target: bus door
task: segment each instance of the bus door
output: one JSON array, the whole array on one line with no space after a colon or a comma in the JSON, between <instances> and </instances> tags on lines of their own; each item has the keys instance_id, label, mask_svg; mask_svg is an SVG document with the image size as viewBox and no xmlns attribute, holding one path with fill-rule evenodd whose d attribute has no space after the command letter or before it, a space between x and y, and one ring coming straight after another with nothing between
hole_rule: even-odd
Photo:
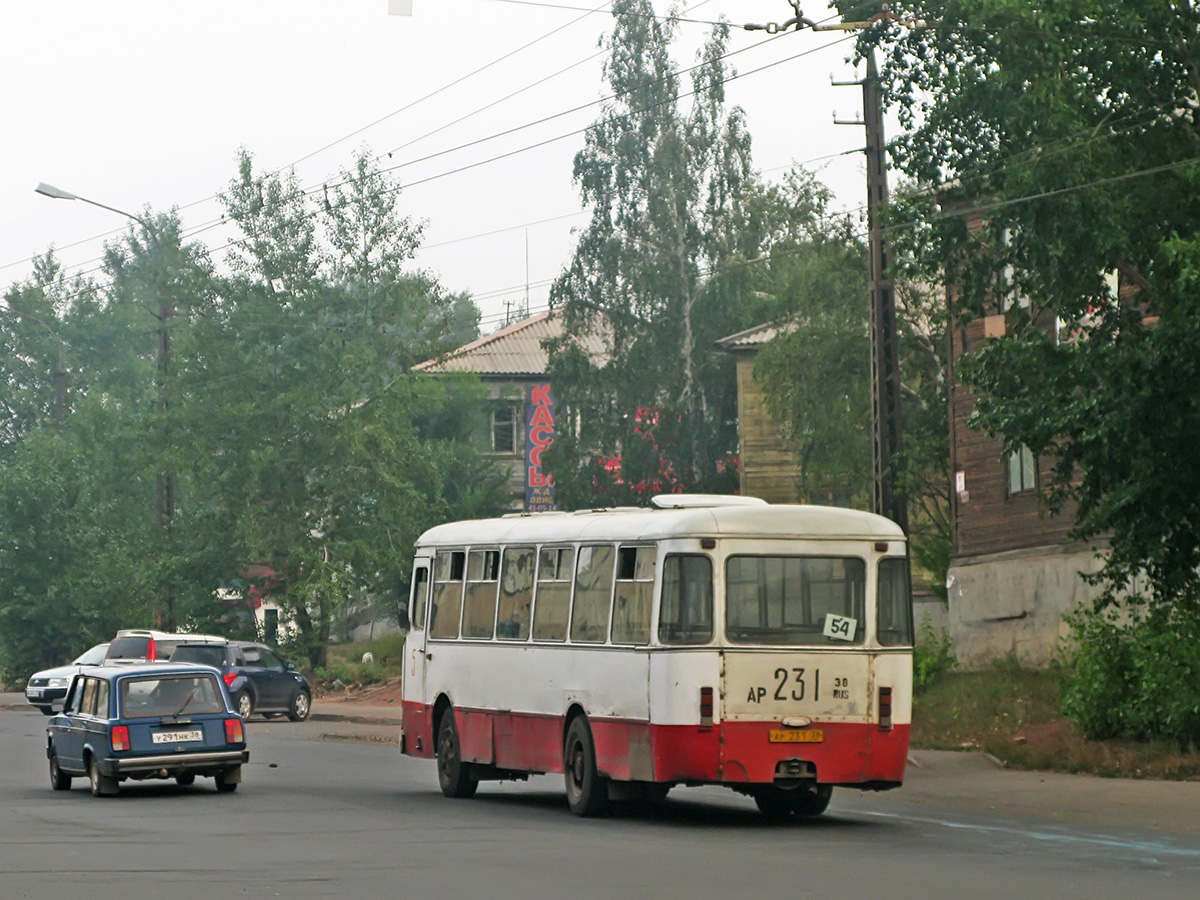
<instances>
[{"instance_id":1,"label":"bus door","mask_svg":"<svg viewBox=\"0 0 1200 900\"><path fill-rule=\"evenodd\" d=\"M426 641L428 622L430 577L432 569L432 559L418 556L414 561L410 597L408 605L409 619L409 629L405 644L407 656L404 674L403 698L414 703L425 704Z\"/></svg>"}]
</instances>

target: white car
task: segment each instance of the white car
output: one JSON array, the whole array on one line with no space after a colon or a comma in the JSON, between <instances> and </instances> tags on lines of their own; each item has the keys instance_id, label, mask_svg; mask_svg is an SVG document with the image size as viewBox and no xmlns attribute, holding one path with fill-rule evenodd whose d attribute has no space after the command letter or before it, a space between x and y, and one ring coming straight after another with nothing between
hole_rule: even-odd
<instances>
[{"instance_id":1,"label":"white car","mask_svg":"<svg viewBox=\"0 0 1200 900\"><path fill-rule=\"evenodd\" d=\"M94 646L81 655L68 665L37 672L29 679L25 692L26 701L46 715L54 714L56 706L60 708L73 677L85 668L103 664L109 644L103 643Z\"/></svg>"}]
</instances>

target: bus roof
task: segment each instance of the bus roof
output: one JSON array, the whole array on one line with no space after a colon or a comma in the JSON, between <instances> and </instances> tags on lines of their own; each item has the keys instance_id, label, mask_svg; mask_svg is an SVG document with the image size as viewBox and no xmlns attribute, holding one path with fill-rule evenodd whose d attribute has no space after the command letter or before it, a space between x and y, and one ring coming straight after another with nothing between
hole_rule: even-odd
<instances>
[{"instance_id":1,"label":"bus roof","mask_svg":"<svg viewBox=\"0 0 1200 900\"><path fill-rule=\"evenodd\" d=\"M744 502L750 498L712 496L708 505L701 505L697 495L688 495L688 502L678 507L645 509L631 507L508 515L504 517L454 522L430 528L418 538L417 547L515 544L560 543L589 540L643 541L690 536L780 538L809 537L821 539L873 539L904 540L903 530L889 519L871 513L834 507Z\"/></svg>"}]
</instances>

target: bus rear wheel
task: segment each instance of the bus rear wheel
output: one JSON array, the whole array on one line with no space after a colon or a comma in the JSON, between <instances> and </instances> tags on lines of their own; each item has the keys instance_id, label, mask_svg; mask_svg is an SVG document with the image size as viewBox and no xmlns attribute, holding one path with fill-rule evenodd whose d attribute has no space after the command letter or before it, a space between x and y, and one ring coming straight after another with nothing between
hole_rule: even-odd
<instances>
[{"instance_id":1,"label":"bus rear wheel","mask_svg":"<svg viewBox=\"0 0 1200 900\"><path fill-rule=\"evenodd\" d=\"M769 818L782 819L793 816L804 818L814 817L824 813L830 802L832 794L832 785L819 785L812 791L798 789L786 791L776 788L771 788L762 792L755 794L754 799L760 811Z\"/></svg>"},{"instance_id":2,"label":"bus rear wheel","mask_svg":"<svg viewBox=\"0 0 1200 900\"><path fill-rule=\"evenodd\" d=\"M594 744L590 728L585 717L581 715L574 719L568 729L564 747L564 773L568 803L572 812L583 817L596 817L608 811L608 799L607 780L598 773Z\"/></svg>"},{"instance_id":3,"label":"bus rear wheel","mask_svg":"<svg viewBox=\"0 0 1200 900\"><path fill-rule=\"evenodd\" d=\"M471 765L463 761L455 721L454 708L448 708L443 714L439 724L436 748L437 769L440 787L444 795L451 798L471 798L478 788L478 780L473 774Z\"/></svg>"}]
</instances>

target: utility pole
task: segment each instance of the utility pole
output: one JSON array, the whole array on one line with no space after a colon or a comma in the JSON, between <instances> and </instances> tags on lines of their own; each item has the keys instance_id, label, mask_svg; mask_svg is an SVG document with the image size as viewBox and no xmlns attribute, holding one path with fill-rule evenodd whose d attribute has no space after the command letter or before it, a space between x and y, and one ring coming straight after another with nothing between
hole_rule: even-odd
<instances>
[{"instance_id":1,"label":"utility pole","mask_svg":"<svg viewBox=\"0 0 1200 900\"><path fill-rule=\"evenodd\" d=\"M874 52L867 54L867 74L861 82L835 83L842 86L861 85L863 92L863 121L836 123L862 125L866 130L868 236L872 397L873 511L895 521L907 534L908 530L907 503L899 484L901 435L899 354L895 307L894 286L888 274L889 248L882 227L889 203L883 122L883 110ZM840 22L822 25L804 16L800 6L801 0L787 0L795 15L782 23L744 24L744 30L776 34L792 29L799 31L806 28L815 32L860 30L882 20L891 20L910 27L924 27L923 21L902 18L891 12L885 2L881 12L864 22Z\"/></svg>"},{"instance_id":2,"label":"utility pole","mask_svg":"<svg viewBox=\"0 0 1200 900\"><path fill-rule=\"evenodd\" d=\"M873 51L867 57L866 77L860 82L863 92L863 121L843 124L862 124L866 129L867 192L872 399L872 455L874 479L873 510L893 520L907 533L908 529L907 503L899 484L901 435L899 358L894 289L888 270L890 249L884 236L883 225L889 203L882 100L878 87L878 74Z\"/></svg>"}]
</instances>

